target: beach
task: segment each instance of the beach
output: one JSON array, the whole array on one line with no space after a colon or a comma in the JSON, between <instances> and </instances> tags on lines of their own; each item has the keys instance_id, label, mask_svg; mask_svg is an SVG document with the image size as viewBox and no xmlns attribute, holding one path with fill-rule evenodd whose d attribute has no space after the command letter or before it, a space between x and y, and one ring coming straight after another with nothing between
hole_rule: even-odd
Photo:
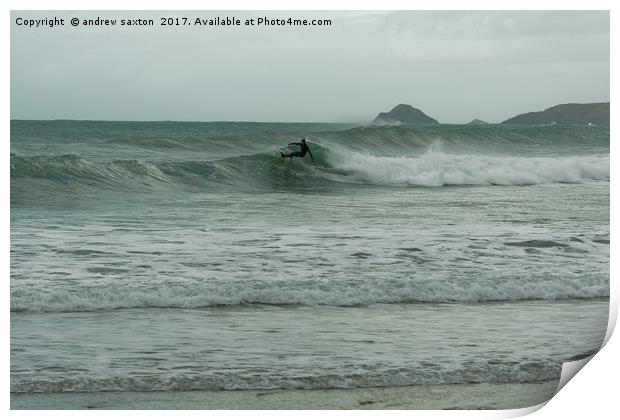
<instances>
[{"instance_id":1,"label":"beach","mask_svg":"<svg viewBox=\"0 0 620 420\"><path fill-rule=\"evenodd\" d=\"M394 387L342 389L247 391L124 392L16 394L11 394L11 409L50 410L113 410L117 409L132 410L275 410L283 409L316 410L437 410L441 409L484 410L522 408L546 402L553 396L558 381L547 381L539 383L430 385Z\"/></svg>"}]
</instances>

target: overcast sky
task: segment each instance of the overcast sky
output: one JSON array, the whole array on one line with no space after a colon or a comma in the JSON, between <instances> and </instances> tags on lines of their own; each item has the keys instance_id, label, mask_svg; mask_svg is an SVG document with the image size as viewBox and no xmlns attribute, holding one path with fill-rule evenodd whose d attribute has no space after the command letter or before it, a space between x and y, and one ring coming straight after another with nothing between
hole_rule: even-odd
<instances>
[{"instance_id":1,"label":"overcast sky","mask_svg":"<svg viewBox=\"0 0 620 420\"><path fill-rule=\"evenodd\" d=\"M11 118L18 119L173 120L212 121L364 122L400 103L410 104L443 123L462 123L477 118L496 123L518 114L568 102L600 102L609 100L609 12L506 11L494 12L250 12L12 12L11 43ZM329 27L160 27L160 16L198 17L279 18L333 19ZM155 27L72 28L69 18L93 18L99 16L117 18L139 17L155 19ZM56 16L66 18L64 28L27 28L14 23L18 17L37 19Z\"/></svg>"}]
</instances>

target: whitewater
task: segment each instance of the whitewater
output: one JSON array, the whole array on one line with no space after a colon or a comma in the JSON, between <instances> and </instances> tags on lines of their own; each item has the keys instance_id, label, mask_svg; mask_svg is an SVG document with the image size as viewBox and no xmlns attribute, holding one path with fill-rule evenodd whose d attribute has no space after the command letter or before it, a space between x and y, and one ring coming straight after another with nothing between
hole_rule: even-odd
<instances>
[{"instance_id":1,"label":"whitewater","mask_svg":"<svg viewBox=\"0 0 620 420\"><path fill-rule=\"evenodd\" d=\"M554 126L448 125L380 127L339 124L41 121L11 121L11 391L16 395L87 392L306 390L472 384L533 384L558 380L562 363L597 351L605 335L609 298L609 127ZM278 150L303 135L315 158L282 160Z\"/></svg>"}]
</instances>

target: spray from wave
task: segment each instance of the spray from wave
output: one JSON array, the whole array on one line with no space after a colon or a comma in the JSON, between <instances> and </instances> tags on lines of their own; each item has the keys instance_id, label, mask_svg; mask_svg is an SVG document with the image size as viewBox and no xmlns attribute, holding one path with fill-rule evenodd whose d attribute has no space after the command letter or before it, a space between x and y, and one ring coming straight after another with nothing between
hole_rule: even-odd
<instances>
[{"instance_id":1,"label":"spray from wave","mask_svg":"<svg viewBox=\"0 0 620 420\"><path fill-rule=\"evenodd\" d=\"M419 157L387 157L355 152L351 153L336 148L333 157L329 158L331 169L344 176L338 179L344 181L351 180L382 185L438 187L452 185L529 185L551 183L575 183L598 180L609 181L609 155L554 157L526 157L470 155L457 155L444 153L440 151L430 151Z\"/></svg>"}]
</instances>

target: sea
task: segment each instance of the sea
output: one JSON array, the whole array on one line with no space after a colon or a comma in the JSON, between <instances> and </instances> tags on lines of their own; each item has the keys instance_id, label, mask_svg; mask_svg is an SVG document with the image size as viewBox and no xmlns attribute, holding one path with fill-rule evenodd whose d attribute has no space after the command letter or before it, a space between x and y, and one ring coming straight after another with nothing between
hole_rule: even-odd
<instances>
[{"instance_id":1,"label":"sea","mask_svg":"<svg viewBox=\"0 0 620 420\"><path fill-rule=\"evenodd\" d=\"M381 126L313 123L38 121L12 120L11 124L10 263L10 388L13 408L34 408L37 396L116 395L117 409L131 406L117 395L197 392L210 393L354 390L452 386L497 389L498 402L504 384L557 383L563 363L595 354L605 338L609 307L610 175L609 126L426 125L414 126ZM305 136L314 158L281 159L280 149ZM507 394L497 408L524 406L553 396L553 385L542 399L512 402ZM295 399L283 399L278 408L296 408Z\"/></svg>"}]
</instances>

